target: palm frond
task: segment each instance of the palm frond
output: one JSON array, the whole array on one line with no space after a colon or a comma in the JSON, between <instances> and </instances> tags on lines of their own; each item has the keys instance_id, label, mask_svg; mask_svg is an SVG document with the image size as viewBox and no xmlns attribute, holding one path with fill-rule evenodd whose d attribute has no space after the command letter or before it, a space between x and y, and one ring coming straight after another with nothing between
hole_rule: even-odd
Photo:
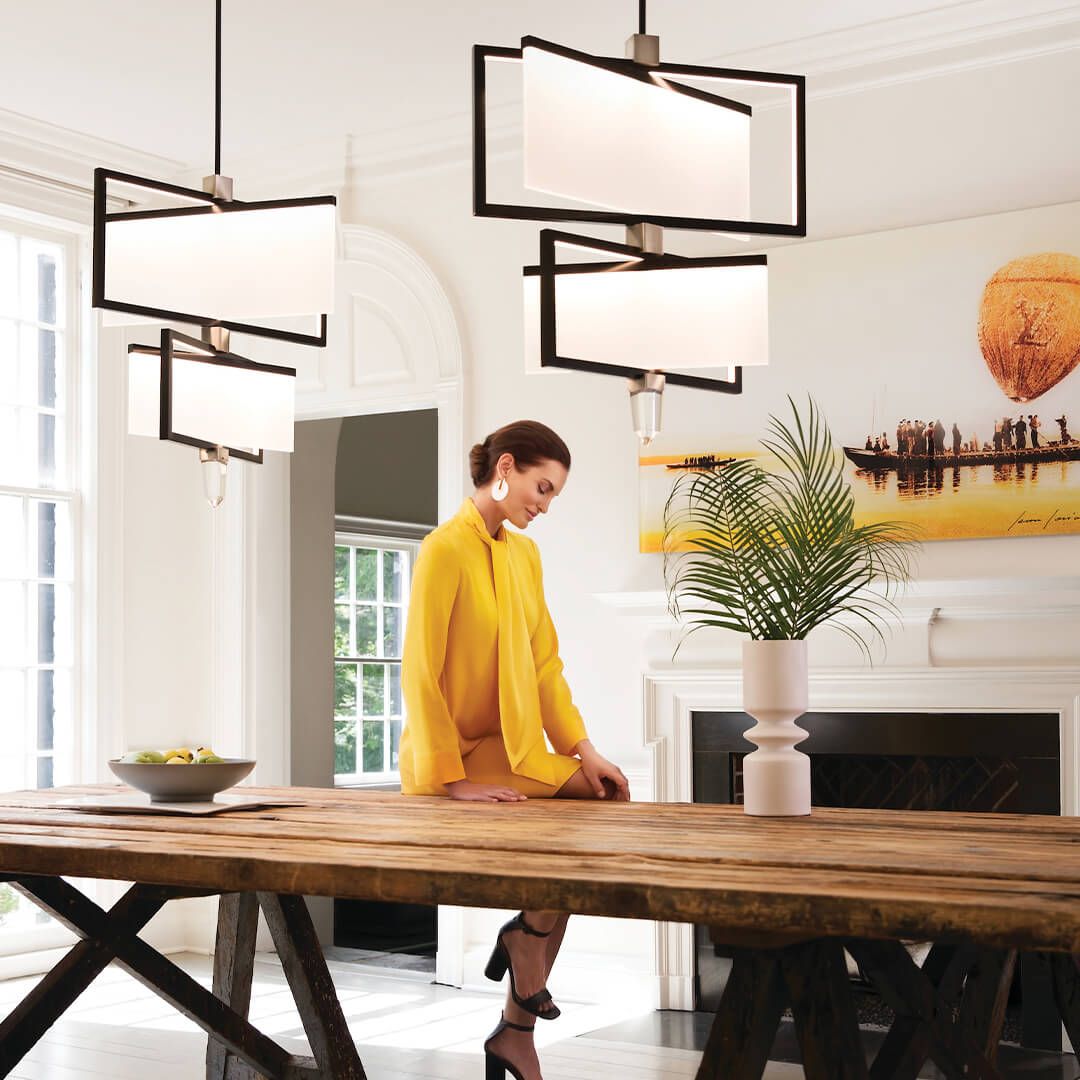
<instances>
[{"instance_id":1,"label":"palm frond","mask_svg":"<svg viewBox=\"0 0 1080 1080\"><path fill-rule=\"evenodd\" d=\"M682 474L675 482L664 509L664 573L670 612L686 624L689 632L711 625L736 630L756 639L800 639L825 622L843 617L838 626L869 654L871 641L885 641L885 629L898 613L893 599L910 578L918 531L907 522L887 521L855 526L855 498L844 476L843 458L836 452L827 422L811 399L805 418L789 396L793 418L789 424L772 415L762 445L770 459L771 469L756 460L736 460L709 472Z\"/></svg>"}]
</instances>

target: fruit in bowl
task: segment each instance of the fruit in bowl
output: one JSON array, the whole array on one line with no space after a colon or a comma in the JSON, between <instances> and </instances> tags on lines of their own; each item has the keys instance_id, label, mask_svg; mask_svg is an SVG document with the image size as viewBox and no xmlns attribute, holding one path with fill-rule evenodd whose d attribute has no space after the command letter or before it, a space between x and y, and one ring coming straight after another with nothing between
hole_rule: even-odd
<instances>
[{"instance_id":1,"label":"fruit in bowl","mask_svg":"<svg viewBox=\"0 0 1080 1080\"><path fill-rule=\"evenodd\" d=\"M119 758L108 761L110 769L121 781L150 795L152 802L174 802L211 801L214 795L233 786L249 774L255 765L255 760L222 758L209 747L200 746L194 751L186 747L172 748L163 752L149 749L129 751ZM186 768L161 768L162 765L182 765Z\"/></svg>"}]
</instances>

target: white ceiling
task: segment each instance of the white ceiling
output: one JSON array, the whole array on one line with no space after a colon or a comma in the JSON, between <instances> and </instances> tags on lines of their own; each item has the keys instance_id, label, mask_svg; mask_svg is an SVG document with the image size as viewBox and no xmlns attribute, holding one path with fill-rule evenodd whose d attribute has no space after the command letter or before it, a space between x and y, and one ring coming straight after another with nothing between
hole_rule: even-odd
<instances>
[{"instance_id":1,"label":"white ceiling","mask_svg":"<svg viewBox=\"0 0 1080 1080\"><path fill-rule=\"evenodd\" d=\"M469 110L469 48L472 43L515 44L527 32L599 53L621 54L623 40L637 28L635 0L302 0L224 0L224 83L223 168L228 173L230 153L245 158L324 138L367 135L417 127L417 139L430 137L432 122L443 118L455 130ZM162 0L0 0L0 108L208 170L211 164L213 0L179 4ZM784 61L790 70L814 73L854 67L861 59L885 67L894 57L1008 35L1014 27L1049 26L1080 16L1080 4L1049 0L967 0L933 4L920 0L769 0L741 4L696 0L651 0L649 30L660 34L663 56L692 63L718 59Z\"/></svg>"}]
</instances>

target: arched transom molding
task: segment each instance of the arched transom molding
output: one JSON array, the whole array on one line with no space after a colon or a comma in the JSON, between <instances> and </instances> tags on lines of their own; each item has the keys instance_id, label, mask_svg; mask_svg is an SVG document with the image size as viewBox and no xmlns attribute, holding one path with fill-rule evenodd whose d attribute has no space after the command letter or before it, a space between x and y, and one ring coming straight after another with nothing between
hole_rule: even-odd
<instances>
[{"instance_id":1,"label":"arched transom molding","mask_svg":"<svg viewBox=\"0 0 1080 1080\"><path fill-rule=\"evenodd\" d=\"M298 418L309 418L420 407L433 403L441 388L459 382L462 372L462 348L457 319L444 287L418 252L387 232L360 225L344 225L339 229L340 257L337 268L336 309L330 320L327 348L293 356L298 372Z\"/></svg>"},{"instance_id":2,"label":"arched transom molding","mask_svg":"<svg viewBox=\"0 0 1080 1080\"><path fill-rule=\"evenodd\" d=\"M419 253L389 233L362 225L342 225L339 230L339 260L337 265L336 306L328 326L328 343L325 349L291 349L287 363L298 368L297 420L432 408L438 409L439 518L444 520L453 514L462 499L465 474L464 432L463 353L457 318L445 288Z\"/></svg>"}]
</instances>

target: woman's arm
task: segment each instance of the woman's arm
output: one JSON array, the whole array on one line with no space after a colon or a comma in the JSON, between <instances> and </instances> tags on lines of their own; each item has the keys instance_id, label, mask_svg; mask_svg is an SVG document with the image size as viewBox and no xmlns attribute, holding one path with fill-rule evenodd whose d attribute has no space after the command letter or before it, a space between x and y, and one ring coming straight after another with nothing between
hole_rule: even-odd
<instances>
[{"instance_id":1,"label":"woman's arm","mask_svg":"<svg viewBox=\"0 0 1080 1080\"><path fill-rule=\"evenodd\" d=\"M450 620L460 578L460 566L452 550L429 538L423 544L414 568L404 645L401 677L416 782L421 785L448 784L465 778L456 727L450 715L440 683L445 661Z\"/></svg>"},{"instance_id":2,"label":"woman's arm","mask_svg":"<svg viewBox=\"0 0 1080 1080\"><path fill-rule=\"evenodd\" d=\"M598 798L607 797L606 779L614 789L614 800L619 801L630 801L630 793L627 779L620 769L601 755L589 740L585 738L574 748L582 763L582 772L592 787Z\"/></svg>"}]
</instances>

